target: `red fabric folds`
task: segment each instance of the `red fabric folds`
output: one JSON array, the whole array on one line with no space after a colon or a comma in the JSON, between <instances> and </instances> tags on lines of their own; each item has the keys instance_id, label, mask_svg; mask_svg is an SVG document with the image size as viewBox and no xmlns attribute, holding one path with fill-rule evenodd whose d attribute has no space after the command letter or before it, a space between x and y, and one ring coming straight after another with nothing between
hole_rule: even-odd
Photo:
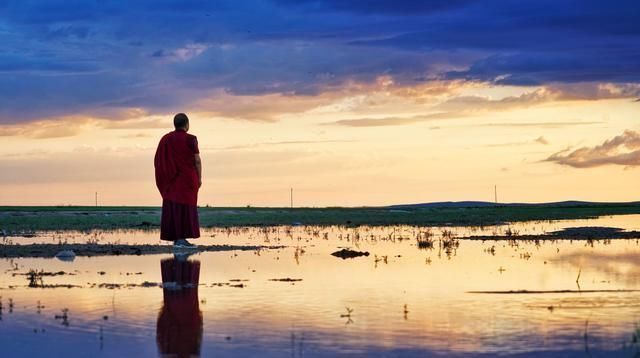
<instances>
[{"instance_id":1,"label":"red fabric folds","mask_svg":"<svg viewBox=\"0 0 640 358\"><path fill-rule=\"evenodd\" d=\"M174 241L179 239L196 238L200 237L200 230L197 206L181 204L168 200L163 200L162 214L161 219L161 229L160 238L163 240Z\"/></svg>"},{"instance_id":2,"label":"red fabric folds","mask_svg":"<svg viewBox=\"0 0 640 358\"><path fill-rule=\"evenodd\" d=\"M197 197L199 186L199 180L195 165L195 156L199 151L196 137L187 133L183 130L176 130L165 135L160 141L154 158L155 174L156 184L164 200L170 200L177 203L197 206Z\"/></svg>"},{"instance_id":3,"label":"red fabric folds","mask_svg":"<svg viewBox=\"0 0 640 358\"><path fill-rule=\"evenodd\" d=\"M163 290L163 306L158 317L156 335L158 347L161 354L173 357L191 357L200 355L203 331L203 320L202 313L199 308L198 289L200 265L200 261L180 261L172 258L161 261L162 282L166 286Z\"/></svg>"},{"instance_id":4,"label":"red fabric folds","mask_svg":"<svg viewBox=\"0 0 640 358\"><path fill-rule=\"evenodd\" d=\"M163 199L161 223L161 239L172 241L189 238L200 238L199 221L197 207L197 198L199 186L199 180L195 164L195 154L199 153L197 138L187 133L183 130L176 130L165 135L159 142L154 161L156 184Z\"/></svg>"}]
</instances>

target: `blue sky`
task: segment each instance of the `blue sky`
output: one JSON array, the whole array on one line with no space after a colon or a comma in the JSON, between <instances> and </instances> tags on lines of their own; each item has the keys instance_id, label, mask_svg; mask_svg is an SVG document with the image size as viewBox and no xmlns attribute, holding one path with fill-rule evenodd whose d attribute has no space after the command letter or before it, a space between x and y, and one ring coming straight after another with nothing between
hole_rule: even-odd
<instances>
[{"instance_id":1,"label":"blue sky","mask_svg":"<svg viewBox=\"0 0 640 358\"><path fill-rule=\"evenodd\" d=\"M454 79L522 86L609 82L618 83L639 83L640 76L640 3L636 1L407 1L258 1L0 1L0 120L3 124L82 113L117 118L120 110L139 107L153 114L188 105L212 90L219 89L238 95L280 93L312 96L350 81L373 82L380 75L392 76L397 84L411 85L435 79ZM598 95L585 91L584 96Z\"/></svg>"}]
</instances>

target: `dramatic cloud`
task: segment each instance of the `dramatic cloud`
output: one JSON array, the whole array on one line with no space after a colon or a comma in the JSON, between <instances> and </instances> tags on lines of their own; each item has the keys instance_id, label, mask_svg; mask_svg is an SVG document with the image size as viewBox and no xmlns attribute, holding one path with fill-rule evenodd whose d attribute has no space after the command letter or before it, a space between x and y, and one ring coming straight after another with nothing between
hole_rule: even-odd
<instances>
[{"instance_id":1,"label":"dramatic cloud","mask_svg":"<svg viewBox=\"0 0 640 358\"><path fill-rule=\"evenodd\" d=\"M96 118L80 117L68 117L37 121L20 124L0 125L0 137L23 137L35 139L44 139L68 137L75 136L90 128L96 128L114 130L143 129L170 128L172 124L170 118L162 118L152 117L138 118L134 115L132 119L122 120L112 120ZM136 137L143 137L139 133Z\"/></svg>"},{"instance_id":2,"label":"dramatic cloud","mask_svg":"<svg viewBox=\"0 0 640 358\"><path fill-rule=\"evenodd\" d=\"M278 120L282 115L291 114L298 114L317 107L329 104L337 99L337 96L346 94L344 93L328 93L315 96L300 96L277 94L234 96L225 92L215 92L205 98L203 98L194 104L192 108L204 113L208 113L215 116L229 117L239 119L256 121L271 122Z\"/></svg>"},{"instance_id":3,"label":"dramatic cloud","mask_svg":"<svg viewBox=\"0 0 640 358\"><path fill-rule=\"evenodd\" d=\"M552 155L545 160L548 161L577 168L589 168L607 165L640 166L640 133L635 131L627 130L621 135L606 141L602 144L594 147L583 147L572 151L567 149Z\"/></svg>"},{"instance_id":4,"label":"dramatic cloud","mask_svg":"<svg viewBox=\"0 0 640 358\"><path fill-rule=\"evenodd\" d=\"M4 47L0 55L0 124L8 124L69 116L116 118L132 109L139 109L150 114L161 114L208 103L218 104L211 94L242 96L318 96L328 92L339 92L345 86L355 83L368 85L385 76L393 80L393 87L409 88L433 81L451 80L460 82L542 86L550 88L572 87L566 98L638 97L640 77L640 26L637 18L640 8L638 1L622 0L612 4L594 0L540 1L464 0L438 1L378 0L367 1L311 0L184 1L172 0L146 1L30 1L0 0L0 39ZM449 105L510 106L508 102L481 103L482 99L467 97ZM256 114L238 118L264 119ZM603 89L603 83L622 91ZM215 113L215 107L201 108ZM277 119L277 113L263 118ZM544 98L517 100L548 100Z\"/></svg>"},{"instance_id":5,"label":"dramatic cloud","mask_svg":"<svg viewBox=\"0 0 640 358\"><path fill-rule=\"evenodd\" d=\"M510 96L497 100L493 100L489 98L477 96L465 96L455 97L437 106L436 109L446 110L469 111L475 112L491 110L496 111L527 107L553 100L561 96L559 93L546 88L542 88L519 96Z\"/></svg>"},{"instance_id":6,"label":"dramatic cloud","mask_svg":"<svg viewBox=\"0 0 640 358\"><path fill-rule=\"evenodd\" d=\"M564 100L585 100L600 99L623 98L634 98L640 95L640 84L636 83L582 83L580 84L555 84L548 89L557 93L557 99Z\"/></svg>"}]
</instances>

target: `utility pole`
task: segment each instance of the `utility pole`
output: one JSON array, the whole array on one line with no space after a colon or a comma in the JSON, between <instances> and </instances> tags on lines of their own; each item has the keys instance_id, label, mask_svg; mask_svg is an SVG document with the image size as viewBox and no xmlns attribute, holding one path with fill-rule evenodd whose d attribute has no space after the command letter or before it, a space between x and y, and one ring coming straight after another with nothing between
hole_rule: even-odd
<instances>
[{"instance_id":1,"label":"utility pole","mask_svg":"<svg viewBox=\"0 0 640 358\"><path fill-rule=\"evenodd\" d=\"M96 190L95 195L95 206L98 207L98 193Z\"/></svg>"},{"instance_id":2,"label":"utility pole","mask_svg":"<svg viewBox=\"0 0 640 358\"><path fill-rule=\"evenodd\" d=\"M494 191L495 203L498 204L497 189L497 185L494 186Z\"/></svg>"},{"instance_id":3,"label":"utility pole","mask_svg":"<svg viewBox=\"0 0 640 358\"><path fill-rule=\"evenodd\" d=\"M290 188L290 205L292 209L293 207L293 188Z\"/></svg>"}]
</instances>

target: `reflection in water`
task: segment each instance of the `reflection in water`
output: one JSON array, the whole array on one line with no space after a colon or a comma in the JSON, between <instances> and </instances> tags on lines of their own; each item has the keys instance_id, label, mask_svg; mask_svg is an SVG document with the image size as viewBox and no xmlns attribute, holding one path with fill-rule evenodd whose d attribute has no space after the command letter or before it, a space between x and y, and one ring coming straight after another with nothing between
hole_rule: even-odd
<instances>
[{"instance_id":1,"label":"reflection in water","mask_svg":"<svg viewBox=\"0 0 640 358\"><path fill-rule=\"evenodd\" d=\"M202 239L217 245L284 245L277 249L235 252L204 252L197 255L198 260L217 264L208 265L178 257L158 262L173 255L78 257L72 263L42 258L0 259L0 356L21 357L60 356L77 357L224 356L347 356L528 357L632 357L640 347L640 240L555 240L525 241L512 239L499 241L464 240L459 237L480 233L470 228L431 229L432 235L427 235L424 227L300 227L261 228L211 229ZM511 231L521 234L555 231L568 226L586 226L584 222L512 224ZM640 214L633 221L619 218L599 219L594 224L639 230ZM342 248L370 252L370 256L342 260L330 254ZM472 291L505 292L527 290L528 294L479 294ZM113 240L135 240L123 232L110 234ZM30 286L30 271L45 282ZM139 231L133 237L144 243L146 233ZM63 324L64 309L68 309L68 326ZM77 236L77 242L85 242L93 236ZM156 240L158 231L149 233L149 240Z\"/></svg>"},{"instance_id":2,"label":"reflection in water","mask_svg":"<svg viewBox=\"0 0 640 358\"><path fill-rule=\"evenodd\" d=\"M159 352L162 357L186 357L199 356L201 347L203 330L203 317L199 306L198 291L200 268L200 261L189 260L184 256L175 255L177 257L161 260L161 270L163 286L163 304L158 318L156 336Z\"/></svg>"}]
</instances>

